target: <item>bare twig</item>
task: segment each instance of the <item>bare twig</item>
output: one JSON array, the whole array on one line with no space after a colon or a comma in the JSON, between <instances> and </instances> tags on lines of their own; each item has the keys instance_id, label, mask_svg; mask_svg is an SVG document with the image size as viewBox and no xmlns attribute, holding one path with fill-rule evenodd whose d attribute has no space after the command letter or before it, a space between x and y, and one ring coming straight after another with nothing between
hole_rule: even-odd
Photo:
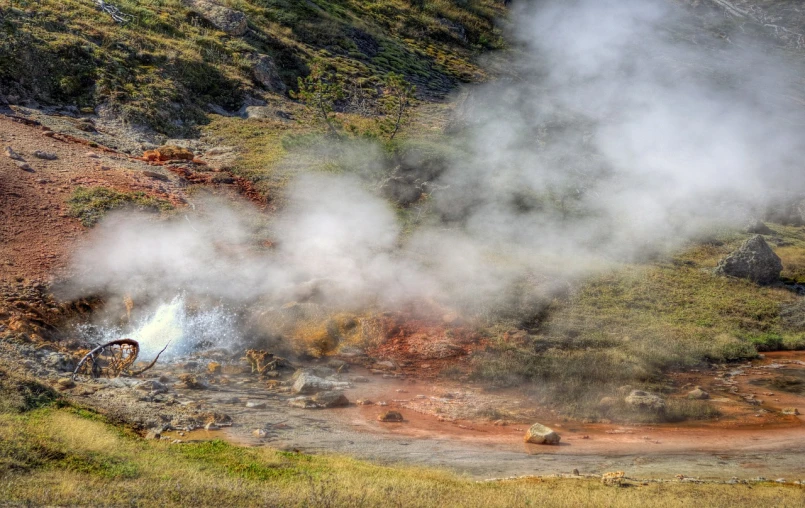
<instances>
[{"instance_id":1,"label":"bare twig","mask_svg":"<svg viewBox=\"0 0 805 508\"><path fill-rule=\"evenodd\" d=\"M88 360L92 360L91 375L94 377L100 377L101 373L101 368L97 359L107 348L119 348L119 353L110 360L110 370L117 371L116 375L135 362L139 352L139 343L135 340L126 338L108 342L97 347L86 354L78 364L75 369L72 376L74 380L78 373Z\"/></svg>"},{"instance_id":2,"label":"bare twig","mask_svg":"<svg viewBox=\"0 0 805 508\"><path fill-rule=\"evenodd\" d=\"M137 371L129 373L131 376L135 376L139 375L152 368L156 363L160 356L167 348L170 344L170 340L161 351L157 355L152 362L145 367Z\"/></svg>"}]
</instances>

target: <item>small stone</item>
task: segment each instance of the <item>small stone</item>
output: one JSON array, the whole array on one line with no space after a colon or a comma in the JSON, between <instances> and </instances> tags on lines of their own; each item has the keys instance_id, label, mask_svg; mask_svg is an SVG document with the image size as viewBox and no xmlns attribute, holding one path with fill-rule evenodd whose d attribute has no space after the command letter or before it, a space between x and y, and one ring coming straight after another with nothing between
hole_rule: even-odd
<instances>
[{"instance_id":1,"label":"small stone","mask_svg":"<svg viewBox=\"0 0 805 508\"><path fill-rule=\"evenodd\" d=\"M349 401L343 393L335 391L329 391L327 392L320 392L313 396L312 399L319 407L324 408L344 407L349 405Z\"/></svg>"},{"instance_id":2,"label":"small stone","mask_svg":"<svg viewBox=\"0 0 805 508\"><path fill-rule=\"evenodd\" d=\"M579 470L577 469L573 469L572 471L572 475L577 476L581 475L580 474Z\"/></svg>"},{"instance_id":3,"label":"small stone","mask_svg":"<svg viewBox=\"0 0 805 508\"><path fill-rule=\"evenodd\" d=\"M631 393L623 400L628 404L636 409L656 411L663 411L665 408L665 401L658 396L641 390L632 390Z\"/></svg>"},{"instance_id":4,"label":"small stone","mask_svg":"<svg viewBox=\"0 0 805 508\"><path fill-rule=\"evenodd\" d=\"M800 413L797 408L783 408L781 412L785 415L799 415Z\"/></svg>"},{"instance_id":5,"label":"small stone","mask_svg":"<svg viewBox=\"0 0 805 508\"><path fill-rule=\"evenodd\" d=\"M145 170L147 171L142 171L143 175L156 180L165 182L169 181L169 178L165 175L152 171L151 171Z\"/></svg>"},{"instance_id":6,"label":"small stone","mask_svg":"<svg viewBox=\"0 0 805 508\"><path fill-rule=\"evenodd\" d=\"M24 163L24 159L9 146L7 146L4 150L5 155L13 160L19 161L23 161Z\"/></svg>"},{"instance_id":7,"label":"small stone","mask_svg":"<svg viewBox=\"0 0 805 508\"><path fill-rule=\"evenodd\" d=\"M357 405L372 405L374 404L371 400L367 399L358 399L356 402Z\"/></svg>"},{"instance_id":8,"label":"small stone","mask_svg":"<svg viewBox=\"0 0 805 508\"><path fill-rule=\"evenodd\" d=\"M527 431L524 439L526 443L539 444L543 444L554 445L559 443L561 438L557 433L550 428L539 423L535 423Z\"/></svg>"},{"instance_id":9,"label":"small stone","mask_svg":"<svg viewBox=\"0 0 805 508\"><path fill-rule=\"evenodd\" d=\"M402 414L396 411L388 411L378 415L377 420L381 422L403 422L404 420Z\"/></svg>"},{"instance_id":10,"label":"small stone","mask_svg":"<svg viewBox=\"0 0 805 508\"><path fill-rule=\"evenodd\" d=\"M396 365L391 361L387 360L385 361L377 362L374 367L375 369L380 370L394 370L396 369Z\"/></svg>"},{"instance_id":11,"label":"small stone","mask_svg":"<svg viewBox=\"0 0 805 508\"><path fill-rule=\"evenodd\" d=\"M207 365L207 369L209 373L215 375L215 374L219 374L221 371L221 364L217 362L209 362Z\"/></svg>"},{"instance_id":12,"label":"small stone","mask_svg":"<svg viewBox=\"0 0 805 508\"><path fill-rule=\"evenodd\" d=\"M135 389L143 391L147 391L155 393L163 393L167 392L167 387L159 381L155 380L146 380L136 385Z\"/></svg>"},{"instance_id":13,"label":"small stone","mask_svg":"<svg viewBox=\"0 0 805 508\"><path fill-rule=\"evenodd\" d=\"M45 160L55 160L59 158L56 154L38 150L33 152L33 155L37 158Z\"/></svg>"},{"instance_id":14,"label":"small stone","mask_svg":"<svg viewBox=\"0 0 805 508\"><path fill-rule=\"evenodd\" d=\"M687 399L702 400L709 399L710 397L709 393L702 389L701 387L697 386L691 391L687 395Z\"/></svg>"},{"instance_id":15,"label":"small stone","mask_svg":"<svg viewBox=\"0 0 805 508\"><path fill-rule=\"evenodd\" d=\"M22 161L15 160L14 163L22 170L28 172L34 172L33 168L27 163Z\"/></svg>"},{"instance_id":16,"label":"small stone","mask_svg":"<svg viewBox=\"0 0 805 508\"><path fill-rule=\"evenodd\" d=\"M267 434L268 433L264 430L262 429L256 429L252 432L253 436L254 436L258 438L265 438Z\"/></svg>"},{"instance_id":17,"label":"small stone","mask_svg":"<svg viewBox=\"0 0 805 508\"><path fill-rule=\"evenodd\" d=\"M245 404L246 409L247 408L254 409L264 409L267 407L265 402L251 401L250 401Z\"/></svg>"},{"instance_id":18,"label":"small stone","mask_svg":"<svg viewBox=\"0 0 805 508\"><path fill-rule=\"evenodd\" d=\"M293 407L304 409L315 409L320 407L313 401L311 397L305 396L300 396L288 400L288 406Z\"/></svg>"},{"instance_id":19,"label":"small stone","mask_svg":"<svg viewBox=\"0 0 805 508\"><path fill-rule=\"evenodd\" d=\"M196 377L187 373L178 375L182 387L189 389L204 389L208 387L204 383L199 381Z\"/></svg>"},{"instance_id":20,"label":"small stone","mask_svg":"<svg viewBox=\"0 0 805 508\"><path fill-rule=\"evenodd\" d=\"M161 439L161 433L159 430L153 429L148 431L145 437L145 439L150 440L157 440Z\"/></svg>"},{"instance_id":21,"label":"small stone","mask_svg":"<svg viewBox=\"0 0 805 508\"><path fill-rule=\"evenodd\" d=\"M85 154L86 157L96 159L100 158L100 157L97 153L90 151Z\"/></svg>"},{"instance_id":22,"label":"small stone","mask_svg":"<svg viewBox=\"0 0 805 508\"><path fill-rule=\"evenodd\" d=\"M57 381L57 385L60 390L65 390L70 389L75 387L75 382L70 378L61 378Z\"/></svg>"}]
</instances>

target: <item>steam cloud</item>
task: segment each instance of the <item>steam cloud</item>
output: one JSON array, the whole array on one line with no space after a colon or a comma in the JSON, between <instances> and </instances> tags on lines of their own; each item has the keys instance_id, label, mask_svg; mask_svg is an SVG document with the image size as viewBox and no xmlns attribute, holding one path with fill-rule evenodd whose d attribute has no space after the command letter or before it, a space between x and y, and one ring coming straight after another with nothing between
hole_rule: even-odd
<instances>
[{"instance_id":1,"label":"steam cloud","mask_svg":"<svg viewBox=\"0 0 805 508\"><path fill-rule=\"evenodd\" d=\"M579 0L525 3L515 15L516 55L506 60L510 76L471 91L460 109L456 153L446 170L431 176L430 217L410 234L403 234L393 207L372 187L382 175L308 175L298 178L289 190L288 204L271 227L277 247L257 255L248 247L259 229L224 205L206 204L206 212L169 222L152 223L135 217L112 217L99 227L93 241L76 259L83 273L75 280L82 291L108 290L122 294L138 293L167 301L180 291L237 301L263 300L276 304L313 298L334 308L397 307L421 301L476 312L481 308L492 312L523 304L523 295L548 294L564 281L611 264L665 251L715 225L738 225L763 207L773 192L802 190L803 125L793 91L797 69L768 43L745 39L722 17L696 16L674 2L658 0Z\"/></svg>"}]
</instances>

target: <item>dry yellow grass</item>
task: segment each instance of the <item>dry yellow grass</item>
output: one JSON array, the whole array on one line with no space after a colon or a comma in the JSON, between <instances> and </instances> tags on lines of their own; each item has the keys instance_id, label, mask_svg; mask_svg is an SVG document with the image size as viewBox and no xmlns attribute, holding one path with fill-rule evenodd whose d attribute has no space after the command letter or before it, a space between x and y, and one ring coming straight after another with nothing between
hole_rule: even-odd
<instances>
[{"instance_id":1,"label":"dry yellow grass","mask_svg":"<svg viewBox=\"0 0 805 508\"><path fill-rule=\"evenodd\" d=\"M9 504L43 505L232 506L425 506L454 507L477 506L600 506L621 507L644 506L670 507L683 506L802 506L805 501L805 489L771 484L739 485L665 483L620 488L603 486L597 479L533 479L479 483L442 471L409 467L385 467L340 456L313 456L275 451L267 448L249 449L218 442L172 445L165 442L144 441L125 430L110 425L91 413L69 408L36 410L22 415L5 413L0 417L0 499ZM28 452L14 467L8 467L15 450Z\"/></svg>"}]
</instances>

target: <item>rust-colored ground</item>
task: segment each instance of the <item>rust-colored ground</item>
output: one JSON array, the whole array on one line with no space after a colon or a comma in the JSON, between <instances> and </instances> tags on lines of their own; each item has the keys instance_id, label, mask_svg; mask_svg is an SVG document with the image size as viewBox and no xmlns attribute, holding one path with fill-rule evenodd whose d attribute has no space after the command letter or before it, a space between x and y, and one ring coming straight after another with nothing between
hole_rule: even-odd
<instances>
[{"instance_id":1,"label":"rust-colored ground","mask_svg":"<svg viewBox=\"0 0 805 508\"><path fill-rule=\"evenodd\" d=\"M76 187L105 186L121 192L141 191L150 196L168 201L177 206L186 204L188 184L213 186L228 194L240 194L260 205L265 205L265 200L248 181L221 171L197 173L189 169L149 162L100 146L91 146L89 141L70 135L53 131L36 121L17 115L0 115L0 282L12 282L18 279L44 279L67 275L70 255L83 235L88 231L78 220L69 216L67 202ZM13 160L2 153L6 146L21 155L32 171L22 170ZM33 155L36 150L56 155L56 160L42 160Z\"/></svg>"}]
</instances>

